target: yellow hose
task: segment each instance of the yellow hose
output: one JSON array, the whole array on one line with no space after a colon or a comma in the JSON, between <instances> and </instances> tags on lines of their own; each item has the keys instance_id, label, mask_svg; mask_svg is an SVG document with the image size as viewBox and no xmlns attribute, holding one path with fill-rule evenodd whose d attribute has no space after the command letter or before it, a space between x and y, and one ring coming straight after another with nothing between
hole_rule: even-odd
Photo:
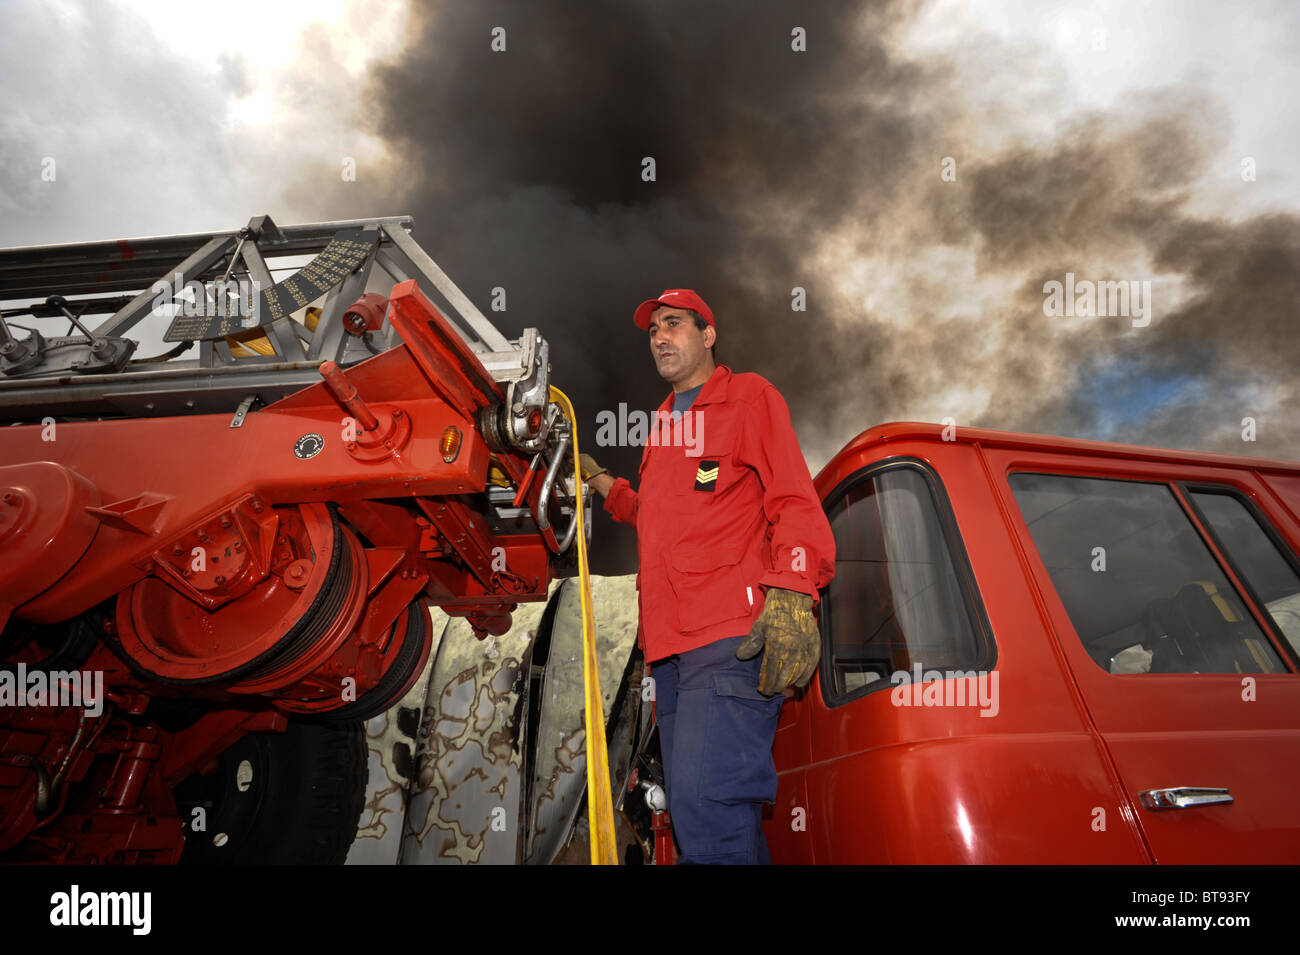
<instances>
[{"instance_id":1,"label":"yellow hose","mask_svg":"<svg viewBox=\"0 0 1300 955\"><path fill-rule=\"evenodd\" d=\"M570 399L556 387L550 386L550 398L561 406L571 425L575 486L578 490L575 501L577 526L576 532L580 581L584 656L584 704L586 735L586 755L591 861L593 865L618 865L618 859L612 803L606 734L595 641L594 613L592 605L581 490L582 480L579 465L579 453L576 416Z\"/></svg>"},{"instance_id":2,"label":"yellow hose","mask_svg":"<svg viewBox=\"0 0 1300 955\"><path fill-rule=\"evenodd\" d=\"M245 357L253 355L273 356L275 352L274 347L266 334L259 329L255 329L226 337L226 342L230 346L233 357ZM322 311L319 307L311 307L306 310L303 323L308 330L315 332Z\"/></svg>"},{"instance_id":3,"label":"yellow hose","mask_svg":"<svg viewBox=\"0 0 1300 955\"><path fill-rule=\"evenodd\" d=\"M233 358L244 357L254 355L270 356L275 354L274 347L265 334L257 330L250 332L226 337L226 342L230 346Z\"/></svg>"}]
</instances>

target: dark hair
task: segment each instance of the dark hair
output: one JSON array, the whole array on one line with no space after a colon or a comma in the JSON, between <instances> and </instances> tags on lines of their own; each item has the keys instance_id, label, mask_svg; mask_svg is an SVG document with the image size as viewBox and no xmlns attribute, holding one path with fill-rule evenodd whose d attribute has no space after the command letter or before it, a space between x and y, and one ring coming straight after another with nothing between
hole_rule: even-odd
<instances>
[{"instance_id":1,"label":"dark hair","mask_svg":"<svg viewBox=\"0 0 1300 955\"><path fill-rule=\"evenodd\" d=\"M690 309L686 309L689 314L693 316L695 325L698 330L702 331L710 325L697 311ZM715 343L710 348L711 357L715 364L718 362L716 327L715 328Z\"/></svg>"}]
</instances>

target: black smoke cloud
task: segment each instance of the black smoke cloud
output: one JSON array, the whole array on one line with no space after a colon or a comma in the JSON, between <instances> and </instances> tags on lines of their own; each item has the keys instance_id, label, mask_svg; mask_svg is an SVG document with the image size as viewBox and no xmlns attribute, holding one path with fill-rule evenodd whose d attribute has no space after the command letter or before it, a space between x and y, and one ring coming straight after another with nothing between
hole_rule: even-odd
<instances>
[{"instance_id":1,"label":"black smoke cloud","mask_svg":"<svg viewBox=\"0 0 1300 955\"><path fill-rule=\"evenodd\" d=\"M951 226L971 233L987 268L1011 276L1020 270L1029 276L1013 299L1023 320L997 323L1003 339L988 379L997 383L987 411L976 420L992 427L1110 439L1103 420L1116 412L1126 424L1114 441L1293 459L1300 428L1284 410L1295 406L1295 368L1300 355L1300 338L1292 332L1300 299L1300 218L1290 213L1264 214L1240 220L1198 218L1186 212L1193 182L1205 172L1224 120L1212 104L1173 90L1145 98L1121 115L1091 115L1071 125L1049 149L1015 150L974 168L964 219ZM1166 278L1166 288L1154 294L1152 324L1139 330L1122 318L1102 316L1051 336L1034 328L1043 324L1043 283L1062 279L1068 270L1083 278ZM1231 169L1222 171L1216 189L1243 191L1252 187ZM1242 441L1243 418L1255 418L1259 438L1253 445ZM1132 407L1115 407L1116 368ZM1092 380L1100 367L1113 372Z\"/></svg>"},{"instance_id":2,"label":"black smoke cloud","mask_svg":"<svg viewBox=\"0 0 1300 955\"><path fill-rule=\"evenodd\" d=\"M695 3L641 0L602 5L489 2L422 5L412 16L405 54L373 70L366 89L369 124L394 157L390 189L416 218L416 238L485 311L493 287L506 289L509 310L491 316L509 336L536 325L552 343L553 379L575 399L588 449L615 473L634 475L640 449L592 447L598 410L655 407L667 392L630 317L634 304L671 286L695 287L716 310L722 361L768 377L784 393L810 462L817 468L855 434L877 422L953 415L960 424L1282 456L1292 455L1298 426L1278 415L1262 423L1259 444L1242 446L1236 424L1265 392L1289 405L1298 337L1286 334L1296 302L1297 219L1285 214L1238 222L1202 221L1184 211L1217 142L1222 110L1185 89L1131 99L1110 113L1065 118L1047 141L1007 141L991 152L971 130L1000 126L1001 116L962 113L963 91L950 66L900 57L896 38L918 10L914 5ZM1044 316L1042 284L1070 271L1087 278L1168 279L1178 302L1143 330L1111 317L1069 326ZM1137 412L1114 428L1104 368L1133 379ZM596 530L619 545L603 551L602 573L625 572L634 564L632 537L601 520ZM1004 85L1013 111L1021 67L986 47L987 83ZM845 277L863 262L891 277L894 300L866 295ZM953 256L967 256L986 285L976 294L947 268ZM940 408L935 399L956 385L985 398ZM940 163L948 155L958 162L957 182L940 181ZM807 289L808 312L791 312L791 288ZM790 49L795 27L806 30L807 53ZM656 160L657 181L640 178L646 156ZM506 52L490 49L496 27L505 29ZM1180 387L1141 388L1143 376Z\"/></svg>"}]
</instances>

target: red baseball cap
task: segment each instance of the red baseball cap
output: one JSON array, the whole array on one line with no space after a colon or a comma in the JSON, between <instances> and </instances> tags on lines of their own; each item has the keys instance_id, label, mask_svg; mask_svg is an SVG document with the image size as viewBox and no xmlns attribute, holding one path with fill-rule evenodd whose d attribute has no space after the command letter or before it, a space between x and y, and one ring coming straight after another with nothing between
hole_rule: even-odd
<instances>
[{"instance_id":1,"label":"red baseball cap","mask_svg":"<svg viewBox=\"0 0 1300 955\"><path fill-rule=\"evenodd\" d=\"M715 327L712 310L696 292L690 289L667 289L658 298L647 300L637 307L634 314L634 323L643 330L648 330L651 314L658 306L693 310L706 320L709 325Z\"/></svg>"}]
</instances>

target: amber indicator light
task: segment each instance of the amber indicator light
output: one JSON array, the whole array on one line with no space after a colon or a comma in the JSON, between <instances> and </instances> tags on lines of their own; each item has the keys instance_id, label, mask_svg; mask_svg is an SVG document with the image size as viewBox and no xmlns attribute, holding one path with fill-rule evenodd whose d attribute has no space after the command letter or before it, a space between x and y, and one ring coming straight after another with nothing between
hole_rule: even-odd
<instances>
[{"instance_id":1,"label":"amber indicator light","mask_svg":"<svg viewBox=\"0 0 1300 955\"><path fill-rule=\"evenodd\" d=\"M445 463L452 463L457 458L462 442L462 432L456 426L448 426L442 433L440 444L440 449Z\"/></svg>"}]
</instances>

